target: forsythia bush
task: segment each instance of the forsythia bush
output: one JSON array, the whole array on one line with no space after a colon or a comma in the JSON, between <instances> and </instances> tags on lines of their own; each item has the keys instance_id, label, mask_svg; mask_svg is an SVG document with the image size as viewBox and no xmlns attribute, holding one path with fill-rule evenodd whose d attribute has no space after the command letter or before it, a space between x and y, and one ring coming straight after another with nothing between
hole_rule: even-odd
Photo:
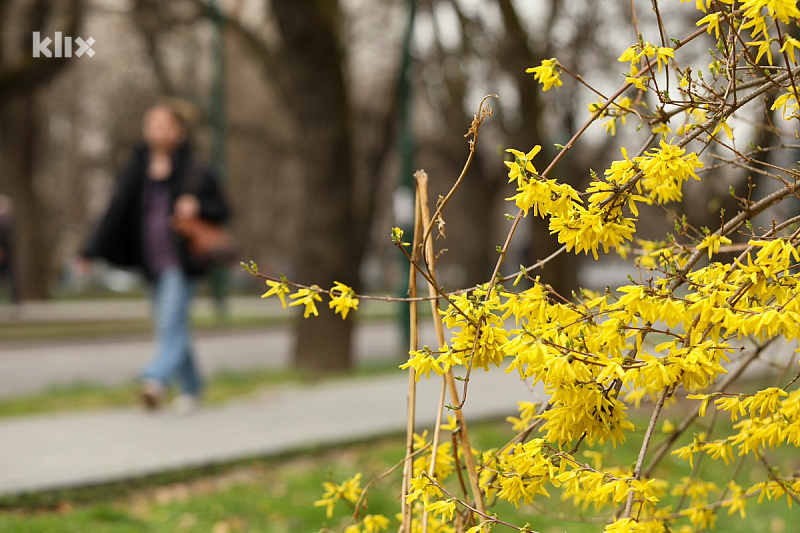
<instances>
[{"instance_id":1,"label":"forsythia bush","mask_svg":"<svg viewBox=\"0 0 800 533\"><path fill-rule=\"evenodd\" d=\"M795 53L799 11L795 0L698 0L683 7L698 10L697 29L658 45L641 38L620 53L622 88L590 106L586 126L599 121L610 136L634 121L648 138L636 155L630 147L583 191L548 177L549 171L587 130L583 127L543 172L536 169L539 147L508 151L508 176L515 189L508 198L518 209L492 279L470 290L432 295L447 305L438 315L449 334L438 349L413 349L404 367L417 379L443 375L456 399L453 370L470 379L472 371L503 371L532 385L542 383L548 398L547 404L520 403L518 416L509 419L518 435L502 449L478 450L468 445L468 400L442 428L460 433L461 439L443 443L427 432L411 435L398 517L362 514L345 532L483 532L498 525L531 532L530 526L507 523L487 510L492 501L505 500L519 506L550 497L553 490L580 509L591 508L606 521L597 531L655 533L700 531L713 528L717 513L746 515L747 508L766 499L784 499L788 507L800 503L800 474L780 471L769 459L771 449L800 446L800 393L795 356L787 361L779 384L751 393L734 389L738 377L776 338L796 342L800 337L800 213L772 221L764 230L750 221L781 202L800 199L796 153L787 150L798 135L800 71ZM560 253L634 255L638 268L649 272L650 281L617 287L600 295L584 290L570 298L555 294L535 273L545 260L505 279L498 273L520 219L526 217L543 217L563 247ZM768 196L739 198L739 212L728 218L721 212L717 229L693 228L675 214L675 233L658 242L636 239L640 205L661 206L666 214L683 199L685 183L701 179L710 164L719 169L743 169L777 185ZM729 464L750 460L763 464L758 480L732 478L722 489L695 471L689 478L663 479L654 476L656 464L669 454L693 466L704 458ZM314 316L324 294L341 317L358 308L359 296L340 282L329 290L299 286L283 278L267 280L268 292ZM410 244L396 227L391 236L437 292L432 256L426 253L439 213L417 215L422 224ZM626 467L605 467L602 454L586 449L596 444L622 444L636 428L643 437L636 462ZM358 475L337 485L328 481L319 504L331 517L339 500L357 505L363 489ZM735 138L734 124L745 130L744 115L751 118L759 107L777 155L766 159L766 148ZM545 91L558 89L568 71L554 57L529 70ZM681 49L700 38L713 44L708 67L681 63ZM730 415L733 424L728 432L697 432L686 446L698 418L713 416L709 411ZM678 426L660 419L665 405L681 397L689 413ZM652 405L649 424L637 429L628 417L629 406ZM725 263L716 260L720 252L733 249L739 255ZM471 128L473 150L485 106ZM650 444L659 425L666 436L657 447ZM671 493L685 496L678 507L664 502ZM713 147L714 158L702 160L701 153ZM524 279L530 288L515 290ZM669 37L659 18L658 30Z\"/></svg>"}]
</instances>

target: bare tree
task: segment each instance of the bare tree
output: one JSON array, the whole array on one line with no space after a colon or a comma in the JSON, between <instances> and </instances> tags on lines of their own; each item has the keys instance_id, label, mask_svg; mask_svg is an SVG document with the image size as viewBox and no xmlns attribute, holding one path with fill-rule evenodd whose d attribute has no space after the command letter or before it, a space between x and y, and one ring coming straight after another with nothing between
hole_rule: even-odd
<instances>
[{"instance_id":1,"label":"bare tree","mask_svg":"<svg viewBox=\"0 0 800 533\"><path fill-rule=\"evenodd\" d=\"M0 5L0 41L5 49L0 57L0 164L3 176L2 182L17 203L18 223L18 241L25 244L17 247L16 261L22 299L41 298L47 297L52 271L52 264L45 217L45 209L36 190L35 178L43 136L41 132L43 103L48 97L46 84L68 65L68 58L33 57L31 45L33 31L44 32L49 24L57 23L66 35L77 35L83 14L82 0L69 0L58 2L39 0L31 2L4 0Z\"/></svg>"},{"instance_id":2,"label":"bare tree","mask_svg":"<svg viewBox=\"0 0 800 533\"><path fill-rule=\"evenodd\" d=\"M334 281L355 285L364 246L353 238L352 231L357 225L353 208L354 172L350 105L343 71L344 53L338 40L339 30L338 6L336 1L319 2L308 0L299 0L292 2L275 2L272 7L284 42L281 61L285 69L287 81L287 103L292 112L305 152L303 159L304 198L308 203L307 208L297 214L300 236L293 259L293 266L298 281L332 286ZM295 359L297 366L320 370L349 368L351 352L351 323L342 320L324 308L315 320L297 321Z\"/></svg>"},{"instance_id":3,"label":"bare tree","mask_svg":"<svg viewBox=\"0 0 800 533\"><path fill-rule=\"evenodd\" d=\"M584 63L593 61L599 64L604 50L595 28L599 19L600 3L576 0L542 2L537 10L538 23L524 17L511 0L485 0L474 4L453 0L429 0L421 4L436 36L431 45L418 52L418 87L427 100L427 111L440 116L440 131L420 130L418 135L426 137L427 151L420 154L426 165L438 160L438 171L431 172L433 190L439 171L449 177L458 174L466 153L466 144L458 140L466 130L481 96L498 92L501 100L493 103L496 113L483 134L483 146L464 183L444 217L454 219L447 239L455 242L441 261L460 264L469 282L487 279L496 258L494 252L501 230L497 224L501 199L510 195L496 148L510 146L528 150L537 144L542 146L541 161L555 156L555 144L563 141L564 132L572 130L580 87L575 84L561 89L557 101L548 94L543 95L526 69L555 54L556 42L562 52L568 50L567 62ZM531 216L525 222L531 239L518 258L529 264L549 255L561 246L551 234L546 222ZM578 259L560 255L542 271L542 280L567 297L577 285ZM574 169L599 158L609 147L607 143L592 150L584 148L574 159L555 168L552 175L576 185L590 177L575 174ZM457 232L467 227L458 220L469 220L468 239ZM507 265L508 270L515 270L519 265Z\"/></svg>"},{"instance_id":4,"label":"bare tree","mask_svg":"<svg viewBox=\"0 0 800 533\"><path fill-rule=\"evenodd\" d=\"M294 2L278 1L272 3L271 10L277 29L277 46L233 16L227 18L229 29L240 38L256 60L289 116L292 140L300 149L284 155L295 158L300 168L301 203L291 215L293 228L285 228L295 235L290 258L294 279L302 283L316 283L326 288L338 281L355 287L359 285L358 273L369 233L368 229L373 210L377 175L359 183L354 154L356 147L353 109L346 73L346 51L343 46L340 5L332 0L320 2L302 0ZM320 307L318 318L297 321L294 359L296 366L316 371L343 370L351 367L352 323L342 320L327 309ZM364 154L367 171L381 167L392 135L390 103L378 129L385 142L373 142L368 154ZM275 174L272 179L286 180L285 186L290 188L292 175Z\"/></svg>"}]
</instances>

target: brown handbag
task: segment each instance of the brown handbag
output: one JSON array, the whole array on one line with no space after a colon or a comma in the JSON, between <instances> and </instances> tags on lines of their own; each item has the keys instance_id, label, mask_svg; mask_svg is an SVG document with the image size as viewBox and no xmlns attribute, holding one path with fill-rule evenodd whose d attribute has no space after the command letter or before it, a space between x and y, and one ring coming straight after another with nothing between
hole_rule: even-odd
<instances>
[{"instance_id":1,"label":"brown handbag","mask_svg":"<svg viewBox=\"0 0 800 533\"><path fill-rule=\"evenodd\" d=\"M198 217L189 218L173 218L172 224L174 231L186 239L189 252L196 263L200 266L208 267L222 265L230 262L234 259L236 251L233 238L229 231L220 225Z\"/></svg>"},{"instance_id":2,"label":"brown handbag","mask_svg":"<svg viewBox=\"0 0 800 533\"><path fill-rule=\"evenodd\" d=\"M200 267L212 267L227 264L234 260L236 253L236 249L233 236L223 225L209 221L198 216L188 218L173 217L171 221L173 231L185 239L193 262ZM202 165L193 157L189 162L190 168L190 174L187 180L186 193L194 195L194 189L199 189L203 170Z\"/></svg>"}]
</instances>

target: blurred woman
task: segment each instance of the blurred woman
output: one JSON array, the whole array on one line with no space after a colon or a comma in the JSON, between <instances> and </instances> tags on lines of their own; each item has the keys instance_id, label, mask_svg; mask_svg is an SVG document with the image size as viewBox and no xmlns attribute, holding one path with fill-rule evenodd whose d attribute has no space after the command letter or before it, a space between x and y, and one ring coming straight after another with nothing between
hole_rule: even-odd
<instances>
[{"instance_id":1,"label":"blurred woman","mask_svg":"<svg viewBox=\"0 0 800 533\"><path fill-rule=\"evenodd\" d=\"M176 380L182 392L175 400L176 407L184 411L196 407L201 399L202 381L193 353L189 321L190 305L197 278L204 273L204 268L193 261L185 241L171 229L173 217L199 217L217 223L223 223L229 217L229 210L216 181L209 168L198 161L188 146L186 122L178 107L168 104L160 104L148 109L143 118L143 144L135 148L132 158L123 171L116 190L104 215L80 253L79 270L87 271L92 258L102 258L115 265L142 269L152 288L156 349L154 357L142 372L141 397L146 407L153 410L162 404L169 384Z\"/></svg>"}]
</instances>

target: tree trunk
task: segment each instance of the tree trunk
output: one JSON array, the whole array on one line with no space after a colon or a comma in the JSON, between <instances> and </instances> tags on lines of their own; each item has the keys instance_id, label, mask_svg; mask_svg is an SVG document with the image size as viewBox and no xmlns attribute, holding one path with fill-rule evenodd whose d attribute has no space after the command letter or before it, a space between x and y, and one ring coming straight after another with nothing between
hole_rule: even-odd
<instances>
[{"instance_id":1,"label":"tree trunk","mask_svg":"<svg viewBox=\"0 0 800 533\"><path fill-rule=\"evenodd\" d=\"M15 203L17 243L13 260L22 300L41 299L49 296L49 281L51 277L51 247L47 245L47 230L45 208L36 192L34 183L37 133L36 98L33 92L8 97L0 101L0 160L2 164L4 181L9 188L8 192Z\"/></svg>"},{"instance_id":2,"label":"tree trunk","mask_svg":"<svg viewBox=\"0 0 800 533\"><path fill-rule=\"evenodd\" d=\"M290 82L288 105L295 119L303 147L304 192L305 206L296 216L299 231L292 261L296 281L305 284L316 283L327 290L336 280L354 287L357 283L357 275L364 244L354 240L353 192L354 172L348 99L343 76L343 54L338 41L336 23L338 4L333 1L296 0L273 2L273 10L283 37L282 62ZM313 371L344 370L351 366L352 323L330 313L326 299L318 305L320 316L299 320L296 326L296 342L293 358L296 366Z\"/></svg>"},{"instance_id":3,"label":"tree trunk","mask_svg":"<svg viewBox=\"0 0 800 533\"><path fill-rule=\"evenodd\" d=\"M499 5L503 14L506 27L506 38L498 57L505 69L513 74L519 88L523 129L512 141L512 147L527 152L537 144L542 145L542 150L535 162L537 169L542 170L555 155L552 146L552 140L541 132L539 123L542 116L541 101L539 97L539 87L525 69L539 64L542 58L535 55L529 47L527 34L523 28L512 2L508 0L499 0ZM562 254L541 270L532 275L541 275L542 281L552 286L555 291L568 298L577 285L577 270L578 258L573 254ZM529 216L527 223L531 225L531 235L527 256L526 267L548 256L560 248L557 238L549 233L548 220ZM569 172L562 168L556 167L550 177L569 182Z\"/></svg>"},{"instance_id":4,"label":"tree trunk","mask_svg":"<svg viewBox=\"0 0 800 533\"><path fill-rule=\"evenodd\" d=\"M12 20L10 13L10 2L0 2L0 40L5 44L9 41L6 36L12 24L21 24L20 39L15 46L23 52L11 62L12 54L0 57L0 166L3 178L2 185L7 188L15 204L16 226L14 267L22 299L41 299L49 296L52 262L52 247L49 242L46 207L36 190L35 183L36 163L44 158L39 131L39 111L42 107L37 89L42 87L69 63L70 58L32 58L30 52L32 31L44 31L55 5L45 0L37 0L28 4L19 19ZM82 20L83 0L69 0L66 6L66 19L63 26L65 35L76 35Z\"/></svg>"}]
</instances>

